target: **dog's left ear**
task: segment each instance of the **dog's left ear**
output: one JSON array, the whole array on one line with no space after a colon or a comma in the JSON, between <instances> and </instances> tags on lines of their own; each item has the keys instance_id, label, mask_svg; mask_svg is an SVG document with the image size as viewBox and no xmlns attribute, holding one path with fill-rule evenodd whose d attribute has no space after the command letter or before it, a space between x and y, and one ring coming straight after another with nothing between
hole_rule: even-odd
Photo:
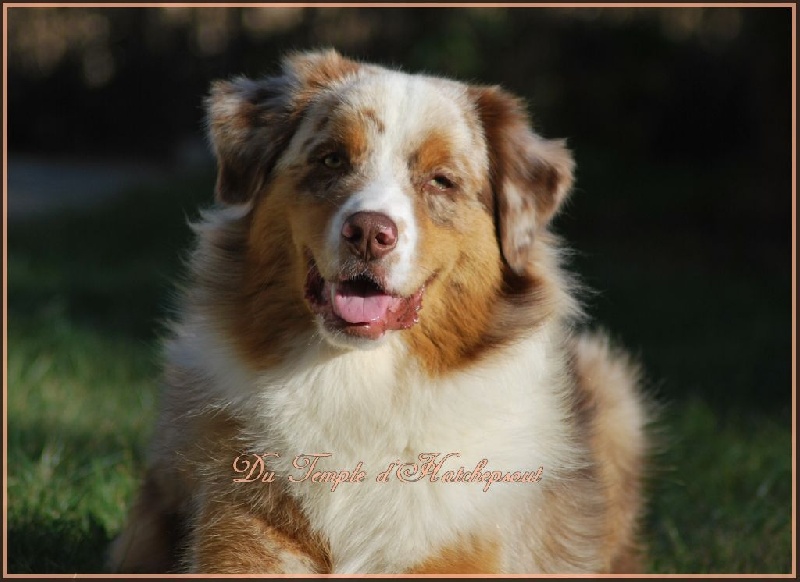
<instances>
[{"instance_id":1,"label":"dog's left ear","mask_svg":"<svg viewBox=\"0 0 800 582\"><path fill-rule=\"evenodd\" d=\"M533 132L527 113L519 99L497 87L470 87L469 92L483 127L489 153L496 225L501 249L505 260L515 273L522 275L530 272L533 242L537 232L546 228L566 197L572 185L574 161L563 140L546 140Z\"/></svg>"}]
</instances>

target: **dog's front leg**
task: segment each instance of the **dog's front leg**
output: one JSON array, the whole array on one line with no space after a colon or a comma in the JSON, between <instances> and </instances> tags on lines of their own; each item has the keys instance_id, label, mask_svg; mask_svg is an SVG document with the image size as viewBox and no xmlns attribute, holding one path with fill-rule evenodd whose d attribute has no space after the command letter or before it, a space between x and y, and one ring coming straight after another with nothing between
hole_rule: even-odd
<instances>
[{"instance_id":1,"label":"dog's front leg","mask_svg":"<svg viewBox=\"0 0 800 582\"><path fill-rule=\"evenodd\" d=\"M266 574L307 574L326 573L330 571L327 555L313 539L301 539L303 531L281 519L253 512L250 508L224 500L210 500L202 503L195 520L190 536L187 555L189 571L193 573Z\"/></svg>"}]
</instances>

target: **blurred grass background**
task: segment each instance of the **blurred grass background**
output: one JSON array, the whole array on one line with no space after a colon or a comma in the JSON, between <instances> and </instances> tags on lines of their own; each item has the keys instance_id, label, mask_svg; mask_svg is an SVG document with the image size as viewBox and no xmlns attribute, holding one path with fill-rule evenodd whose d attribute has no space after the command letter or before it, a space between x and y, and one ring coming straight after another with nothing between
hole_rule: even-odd
<instances>
[{"instance_id":1,"label":"blurred grass background","mask_svg":"<svg viewBox=\"0 0 800 582\"><path fill-rule=\"evenodd\" d=\"M651 388L665 404L659 428L664 444L652 470L646 529L650 571L657 573L786 573L794 571L792 377L791 10L778 8L576 9L90 8L11 8L7 10L9 187L8 270L8 532L9 572L100 572L106 545L119 528L139 477L157 400L159 322L169 314L172 282L181 269L179 256L190 242L186 219L212 200L213 163L187 164L187 145L202 140L201 101L212 78L272 72L282 51L330 45L353 57L485 83L499 83L527 98L536 126L546 137L567 137L578 162L576 191L555 225L576 251L571 263L594 292L585 296L590 313L643 360ZM124 181L101 203L25 214L16 156L104 163L121 159L143 160L163 169L163 179L143 186ZM41 200L81 197L56 171Z\"/></svg>"}]
</instances>

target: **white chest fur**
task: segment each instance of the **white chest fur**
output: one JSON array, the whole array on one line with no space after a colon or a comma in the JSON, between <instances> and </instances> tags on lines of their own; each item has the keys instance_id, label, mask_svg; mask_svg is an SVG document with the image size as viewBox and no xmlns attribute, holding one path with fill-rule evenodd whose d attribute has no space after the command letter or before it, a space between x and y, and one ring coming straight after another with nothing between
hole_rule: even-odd
<instances>
[{"instance_id":1,"label":"white chest fur","mask_svg":"<svg viewBox=\"0 0 800 582\"><path fill-rule=\"evenodd\" d=\"M561 359L546 329L474 367L443 379L430 379L417 370L400 367L405 363L403 343L391 340L373 351L334 352L323 343L303 347L302 354L281 368L247 380L248 387L233 394L230 382L216 384L221 394L246 422L259 453L278 453L281 457L268 459L269 465L302 505L313 527L324 534L331 547L334 573L402 571L437 548L458 542L460 534L495 530L500 537L520 507L530 507L544 482L555 478L573 456L567 427ZM205 360L213 376L231 378L233 361L217 351L218 357ZM478 482L476 468L481 476L529 473L528 482ZM422 453L438 453L437 462L446 459L432 479L417 458ZM354 471L357 467L365 473L358 482L342 482L334 486L329 472ZM319 458L311 473L306 466L314 457L297 460L301 468L291 465L297 455L330 454ZM329 473L314 481L313 472ZM244 378L240 367L233 377ZM532 477L541 466L538 480Z\"/></svg>"}]
</instances>

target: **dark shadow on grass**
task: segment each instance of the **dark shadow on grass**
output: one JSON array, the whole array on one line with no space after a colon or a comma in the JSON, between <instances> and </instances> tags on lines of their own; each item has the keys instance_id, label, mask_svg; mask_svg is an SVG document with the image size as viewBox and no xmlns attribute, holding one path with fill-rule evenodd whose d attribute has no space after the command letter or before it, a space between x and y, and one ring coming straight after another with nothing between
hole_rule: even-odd
<instances>
[{"instance_id":1,"label":"dark shadow on grass","mask_svg":"<svg viewBox=\"0 0 800 582\"><path fill-rule=\"evenodd\" d=\"M9 521L8 532L8 572L15 574L38 573L100 573L104 572L105 553L111 538L102 525L92 516L80 519L43 519L38 515L36 519L29 521Z\"/></svg>"},{"instance_id":2,"label":"dark shadow on grass","mask_svg":"<svg viewBox=\"0 0 800 582\"><path fill-rule=\"evenodd\" d=\"M162 187L132 190L109 204L86 210L64 210L52 215L10 225L8 233L9 271L8 305L10 317L33 315L55 303L62 305L70 318L112 334L147 340L159 331L158 323L168 312L174 279L181 273L181 255L190 245L191 233L186 221L197 218L198 208L212 203L213 175L202 173Z\"/></svg>"}]
</instances>

